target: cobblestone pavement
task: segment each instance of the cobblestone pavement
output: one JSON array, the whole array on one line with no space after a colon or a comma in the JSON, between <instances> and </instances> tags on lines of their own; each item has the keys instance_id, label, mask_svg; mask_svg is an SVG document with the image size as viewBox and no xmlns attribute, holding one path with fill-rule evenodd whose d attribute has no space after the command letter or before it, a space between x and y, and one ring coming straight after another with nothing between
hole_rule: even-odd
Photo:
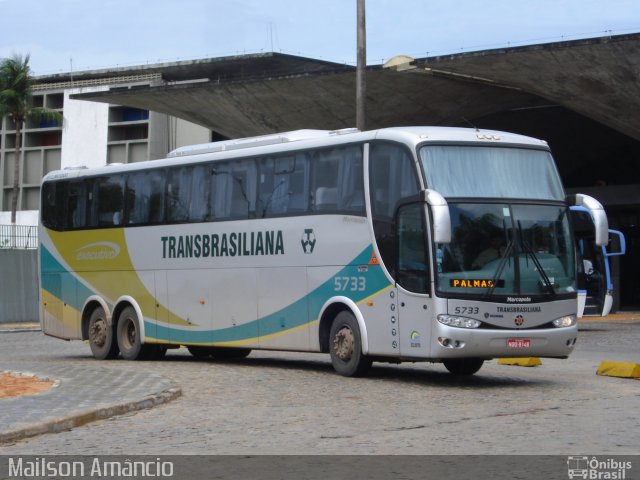
<instances>
[{"instance_id":1,"label":"cobblestone pavement","mask_svg":"<svg viewBox=\"0 0 640 480\"><path fill-rule=\"evenodd\" d=\"M32 332L28 335L17 331L9 332L0 332L0 370L34 375L40 378L54 380L53 388L43 393L21 397L15 397L0 400L0 443L44 433L61 431L96 420L155 406L180 396L181 390L170 379L154 373L117 369L105 369L99 363L79 365L64 358L51 361L30 357L28 353L22 361L19 351L29 352L43 346L41 332Z\"/></svg>"},{"instance_id":2,"label":"cobblestone pavement","mask_svg":"<svg viewBox=\"0 0 640 480\"><path fill-rule=\"evenodd\" d=\"M570 455L640 453L640 381L597 376L595 372L601 360L616 360L640 363L640 321L582 322L578 348L569 360L543 359L543 366L531 368L498 365L495 361L489 362L472 378L455 378L439 364L375 364L368 378L342 378L333 372L327 355L255 351L245 360L230 362L193 359L185 349L169 351L166 360L154 362L98 361L91 358L88 344L51 339L38 332L0 333L0 369L47 373L61 381L59 399L44 393L41 398L48 407L103 401L102 395L126 396L144 390L145 381L160 382L165 389L180 387L183 395L172 401L147 409L96 421L71 430L0 444L0 454L90 454L242 454L547 454ZM13 403L31 409L33 400L13 399ZM5 400L0 401L0 413L5 411ZM69 381L74 388L63 388Z\"/></svg>"}]
</instances>

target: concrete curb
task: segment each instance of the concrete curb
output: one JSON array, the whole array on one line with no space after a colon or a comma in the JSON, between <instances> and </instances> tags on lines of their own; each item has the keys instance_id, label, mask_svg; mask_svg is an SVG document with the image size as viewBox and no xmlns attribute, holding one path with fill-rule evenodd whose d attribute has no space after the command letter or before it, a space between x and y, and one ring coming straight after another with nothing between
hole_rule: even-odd
<instances>
[{"instance_id":1,"label":"concrete curb","mask_svg":"<svg viewBox=\"0 0 640 480\"><path fill-rule=\"evenodd\" d=\"M98 408L98 409L73 413L67 416L61 417L46 421L42 423L37 423L16 429L0 433L0 444L14 441L46 433L56 433L64 431L96 421L132 412L151 408L158 405L169 402L181 396L182 392L180 388L174 387L168 389L146 397L140 400L122 403L111 406Z\"/></svg>"},{"instance_id":2,"label":"concrete curb","mask_svg":"<svg viewBox=\"0 0 640 480\"><path fill-rule=\"evenodd\" d=\"M537 357L515 357L511 358L501 358L497 361L499 365L517 366L528 367L533 367L542 365L541 360Z\"/></svg>"}]
</instances>

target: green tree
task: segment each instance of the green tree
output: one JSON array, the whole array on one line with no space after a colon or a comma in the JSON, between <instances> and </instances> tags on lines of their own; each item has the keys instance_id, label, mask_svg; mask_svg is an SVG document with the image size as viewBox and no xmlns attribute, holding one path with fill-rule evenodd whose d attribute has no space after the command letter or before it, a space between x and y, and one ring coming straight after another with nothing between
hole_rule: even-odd
<instances>
[{"instance_id":1,"label":"green tree","mask_svg":"<svg viewBox=\"0 0 640 480\"><path fill-rule=\"evenodd\" d=\"M11 208L11 223L16 224L16 214L18 201L20 178L20 168L22 152L22 133L27 119L56 121L61 125L63 116L57 111L33 106L33 100L32 89L34 81L29 65L30 55L23 56L18 55L0 60L0 119L6 116L12 119L15 125L15 155L13 185Z\"/></svg>"}]
</instances>

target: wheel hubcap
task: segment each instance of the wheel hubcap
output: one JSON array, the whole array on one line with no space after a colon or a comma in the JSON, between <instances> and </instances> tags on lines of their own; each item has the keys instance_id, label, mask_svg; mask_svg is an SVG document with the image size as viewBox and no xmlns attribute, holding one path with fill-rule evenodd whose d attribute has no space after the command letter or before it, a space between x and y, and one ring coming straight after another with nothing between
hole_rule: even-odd
<instances>
[{"instance_id":1,"label":"wheel hubcap","mask_svg":"<svg viewBox=\"0 0 640 480\"><path fill-rule=\"evenodd\" d=\"M136 331L134 323L129 319L128 318L125 333L127 348L131 348L135 344L136 338Z\"/></svg>"},{"instance_id":2,"label":"wheel hubcap","mask_svg":"<svg viewBox=\"0 0 640 480\"><path fill-rule=\"evenodd\" d=\"M354 349L354 339L353 332L348 327L344 327L336 333L333 341L333 345L334 351L338 358L344 361L348 361L352 357Z\"/></svg>"},{"instance_id":3,"label":"wheel hubcap","mask_svg":"<svg viewBox=\"0 0 640 480\"><path fill-rule=\"evenodd\" d=\"M107 336L106 323L104 319L99 319L93 323L89 333L90 342L99 347L105 346Z\"/></svg>"}]
</instances>

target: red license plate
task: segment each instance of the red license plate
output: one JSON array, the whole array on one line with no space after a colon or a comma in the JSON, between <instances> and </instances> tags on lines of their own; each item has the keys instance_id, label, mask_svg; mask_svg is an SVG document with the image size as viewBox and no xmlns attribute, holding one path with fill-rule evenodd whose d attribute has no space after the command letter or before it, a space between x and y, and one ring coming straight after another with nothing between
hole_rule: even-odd
<instances>
[{"instance_id":1,"label":"red license plate","mask_svg":"<svg viewBox=\"0 0 640 480\"><path fill-rule=\"evenodd\" d=\"M531 344L531 339L518 338L516 339L507 339L507 347L517 349L530 348Z\"/></svg>"}]
</instances>

